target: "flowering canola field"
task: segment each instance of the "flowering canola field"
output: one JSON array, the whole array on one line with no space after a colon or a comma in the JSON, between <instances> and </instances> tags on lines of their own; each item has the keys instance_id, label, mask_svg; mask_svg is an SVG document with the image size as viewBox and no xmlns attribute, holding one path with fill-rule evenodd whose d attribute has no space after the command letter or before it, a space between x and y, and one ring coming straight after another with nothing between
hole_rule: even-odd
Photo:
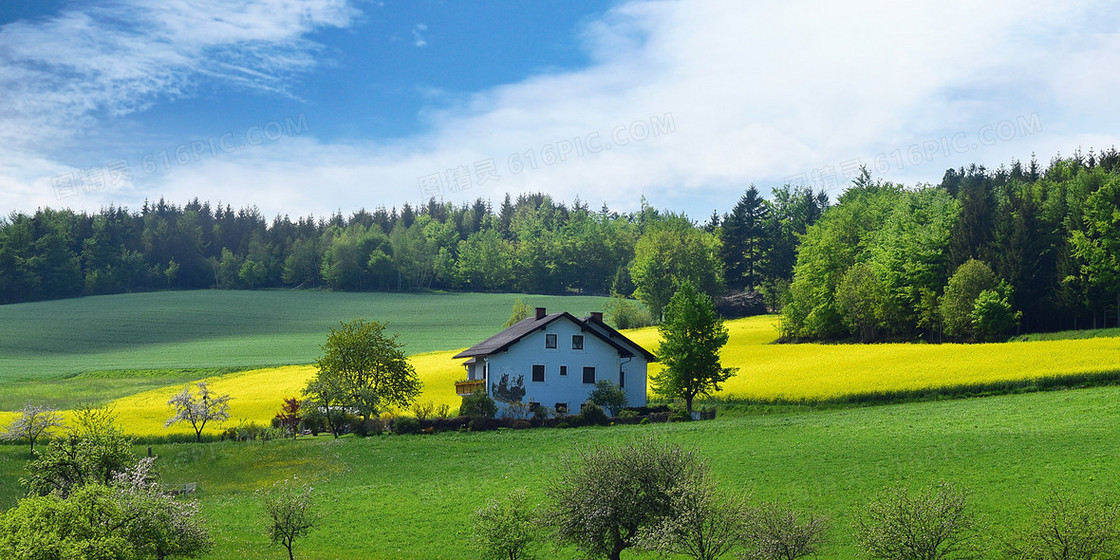
<instances>
[{"instance_id":1,"label":"flowering canola field","mask_svg":"<svg viewBox=\"0 0 1120 560\"><path fill-rule=\"evenodd\" d=\"M875 393L890 393L1120 370L1120 338L1019 342L974 345L889 344L867 345L845 344L776 344L778 319L774 315L727 321L730 339L722 354L724 365L738 368L737 374L724 385L719 397L761 400L815 401ZM215 377L207 380L215 392L231 394L231 419L220 426L207 426L205 433L219 433L223 428L250 421L267 424L279 409L283 398L297 396L315 372L314 365L265 368ZM162 424L172 413L166 401L185 386L175 385L127 396L110 403L131 435L194 434L188 425L181 424L165 429ZM410 358L424 385L420 401L447 404L457 411L460 400L454 393L454 382L466 376L460 361L451 358L458 350L417 354ZM653 352L658 346L658 334L655 327L628 331L626 335ZM0 426L10 421L14 413L0 413ZM658 373L660 365L651 364L650 374Z\"/></svg>"}]
</instances>

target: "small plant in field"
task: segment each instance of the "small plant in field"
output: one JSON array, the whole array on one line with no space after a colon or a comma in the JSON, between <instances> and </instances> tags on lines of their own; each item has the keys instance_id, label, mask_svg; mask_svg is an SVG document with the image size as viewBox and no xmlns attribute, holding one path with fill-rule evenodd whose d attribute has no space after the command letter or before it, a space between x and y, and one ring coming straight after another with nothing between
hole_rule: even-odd
<instances>
[{"instance_id":1,"label":"small plant in field","mask_svg":"<svg viewBox=\"0 0 1120 560\"><path fill-rule=\"evenodd\" d=\"M822 544L826 543L829 524L827 518L810 514L803 516L777 502L769 502L748 508L745 520L744 539L748 547L748 552L740 556L741 560L793 560L815 554Z\"/></svg>"},{"instance_id":2,"label":"small plant in field","mask_svg":"<svg viewBox=\"0 0 1120 560\"><path fill-rule=\"evenodd\" d=\"M1006 545L1008 556L1014 560L1087 560L1120 558L1120 503L1104 498L1080 499L1052 488L1042 499L1032 504L1033 519L1010 538Z\"/></svg>"},{"instance_id":3,"label":"small plant in field","mask_svg":"<svg viewBox=\"0 0 1120 560\"><path fill-rule=\"evenodd\" d=\"M294 541L305 536L317 525L320 518L313 495L313 488L308 484L299 482L293 478L278 483L269 489L258 492L266 518L266 532L273 545L280 543L286 548L290 560L294 560Z\"/></svg>"},{"instance_id":4,"label":"small plant in field","mask_svg":"<svg viewBox=\"0 0 1120 560\"><path fill-rule=\"evenodd\" d=\"M451 412L451 408L449 404L446 403L442 403L436 407L435 412L436 417L441 418L446 418L450 417Z\"/></svg>"},{"instance_id":5,"label":"small plant in field","mask_svg":"<svg viewBox=\"0 0 1120 560\"><path fill-rule=\"evenodd\" d=\"M534 507L528 503L526 491L518 488L503 500L492 499L483 507L475 511L472 517L474 532L474 541L483 560L532 560L535 556L540 529Z\"/></svg>"},{"instance_id":6,"label":"small plant in field","mask_svg":"<svg viewBox=\"0 0 1120 560\"><path fill-rule=\"evenodd\" d=\"M856 520L857 542L869 558L884 560L918 560L969 559L978 557L984 550L980 537L980 525L975 515L967 508L967 492L947 483L942 483L922 493L913 494L907 489L899 487L888 489L871 502Z\"/></svg>"},{"instance_id":7,"label":"small plant in field","mask_svg":"<svg viewBox=\"0 0 1120 560\"><path fill-rule=\"evenodd\" d=\"M206 383L202 381L197 383L198 392L193 394L189 386L173 397L167 403L175 409L175 415L165 422L165 428L179 422L189 422L196 433L196 441L201 443L201 432L208 422L222 423L229 418L229 402L231 398L228 394L220 395L212 395Z\"/></svg>"}]
</instances>

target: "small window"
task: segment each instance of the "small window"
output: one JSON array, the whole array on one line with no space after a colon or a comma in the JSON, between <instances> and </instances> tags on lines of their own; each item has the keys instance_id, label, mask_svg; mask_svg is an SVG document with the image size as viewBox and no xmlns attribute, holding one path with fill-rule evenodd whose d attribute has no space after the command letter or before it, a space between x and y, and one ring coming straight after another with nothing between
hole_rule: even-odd
<instances>
[{"instance_id":1,"label":"small window","mask_svg":"<svg viewBox=\"0 0 1120 560\"><path fill-rule=\"evenodd\" d=\"M559 375L562 376L567 376L568 372L567 371L567 366L562 364L559 368Z\"/></svg>"},{"instance_id":2,"label":"small window","mask_svg":"<svg viewBox=\"0 0 1120 560\"><path fill-rule=\"evenodd\" d=\"M620 371L619 376L619 387L621 388L625 388L625 373L624 371Z\"/></svg>"},{"instance_id":3,"label":"small window","mask_svg":"<svg viewBox=\"0 0 1120 560\"><path fill-rule=\"evenodd\" d=\"M540 403L530 400L528 404L530 412L535 412L539 410L541 406Z\"/></svg>"},{"instance_id":4,"label":"small window","mask_svg":"<svg viewBox=\"0 0 1120 560\"><path fill-rule=\"evenodd\" d=\"M595 367L591 366L583 367L583 383L588 384L595 384Z\"/></svg>"},{"instance_id":5,"label":"small window","mask_svg":"<svg viewBox=\"0 0 1120 560\"><path fill-rule=\"evenodd\" d=\"M553 349L557 348L557 334L546 334L545 345L546 349Z\"/></svg>"},{"instance_id":6,"label":"small window","mask_svg":"<svg viewBox=\"0 0 1120 560\"><path fill-rule=\"evenodd\" d=\"M584 350L584 339L583 335L572 335L572 350Z\"/></svg>"},{"instance_id":7,"label":"small window","mask_svg":"<svg viewBox=\"0 0 1120 560\"><path fill-rule=\"evenodd\" d=\"M568 411L568 403L564 402L558 402L554 404L554 408L557 414L566 414Z\"/></svg>"},{"instance_id":8,"label":"small window","mask_svg":"<svg viewBox=\"0 0 1120 560\"><path fill-rule=\"evenodd\" d=\"M545 365L532 365L532 382L545 382Z\"/></svg>"}]
</instances>

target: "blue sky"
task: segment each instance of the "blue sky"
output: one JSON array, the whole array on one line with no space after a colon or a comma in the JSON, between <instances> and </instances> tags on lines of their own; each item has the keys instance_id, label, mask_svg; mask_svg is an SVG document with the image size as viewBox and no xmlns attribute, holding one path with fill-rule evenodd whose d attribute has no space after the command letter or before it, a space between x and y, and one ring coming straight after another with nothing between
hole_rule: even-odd
<instances>
[{"instance_id":1,"label":"blue sky","mask_svg":"<svg viewBox=\"0 0 1120 560\"><path fill-rule=\"evenodd\" d=\"M748 184L766 191L785 182L809 184L838 194L862 163L879 177L911 184L939 181L946 168L977 162L986 165L1117 145L1120 119L1114 92L1120 89L1120 17L1110 2L954 1L922 6L876 0L853 2L731 2L712 0L525 2L254 0L236 3L202 0L68 2L16 0L0 5L0 211L30 211L43 206L95 210L110 203L137 208L144 199L204 199L294 216L416 203L433 196L458 203L480 197L499 201L505 192L542 191L560 199L634 210L643 195L655 206L686 211L697 220L730 207Z\"/></svg>"}]
</instances>

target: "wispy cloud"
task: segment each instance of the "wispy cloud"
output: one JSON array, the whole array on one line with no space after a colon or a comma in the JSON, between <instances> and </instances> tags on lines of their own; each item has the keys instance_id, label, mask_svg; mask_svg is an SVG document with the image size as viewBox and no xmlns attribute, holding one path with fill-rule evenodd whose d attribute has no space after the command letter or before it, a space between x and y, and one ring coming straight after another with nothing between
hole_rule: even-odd
<instances>
[{"instance_id":1,"label":"wispy cloud","mask_svg":"<svg viewBox=\"0 0 1120 560\"><path fill-rule=\"evenodd\" d=\"M412 29L412 33L414 40L413 45L420 48L426 47L428 43L424 35L428 31L428 26L424 23L419 23Z\"/></svg>"},{"instance_id":2,"label":"wispy cloud","mask_svg":"<svg viewBox=\"0 0 1120 560\"><path fill-rule=\"evenodd\" d=\"M257 0L233 3L216 0L168 0L154 3L137 0L118 0L81 8L68 9L48 20L12 23L0 28L0 135L0 143L11 149L35 151L46 150L103 118L110 119L146 109L159 102L191 95L202 82L213 80L250 89L286 92L292 75L314 66L318 45L304 38L307 33L325 26L347 26L356 13L342 1L318 0L299 2L284 0Z\"/></svg>"},{"instance_id":3,"label":"wispy cloud","mask_svg":"<svg viewBox=\"0 0 1120 560\"><path fill-rule=\"evenodd\" d=\"M1119 79L1105 70L1120 67L1120 52L1114 32L1120 19L1108 2L1055 3L1038 0L956 0L918 5L890 1L731 3L720 0L634 1L622 4L584 28L583 41L593 63L581 70L545 73L478 93L452 106L425 110L427 131L407 138L326 143L308 134L177 169L140 186L131 196L183 200L196 196L258 206L273 213L327 212L419 200L425 195L419 178L453 172L493 159L499 180L441 191L449 200L499 196L506 191L541 190L560 198L631 207L643 192L655 203L690 208L718 198L725 207L746 184L773 185L794 174L965 132L974 135L985 126L1038 114L1043 131L889 170L888 179L937 181L944 169L970 162L996 164L1037 152L1042 158L1077 146L1117 144L1120 113L1109 101ZM62 44L23 54L0 86L19 108L0 100L5 123L47 122L60 106L69 120L100 119L102 113L124 114L167 97L189 95L202 75L284 93L289 76L315 63L316 46L303 39L310 28L348 25L351 10L326 2L309 11L257 4L262 13L213 6L210 12L227 14L214 20L197 16L182 3L160 12L147 9L151 31L118 31L112 40L94 35L110 12L68 13L49 24L80 32L60 40L41 23L35 30ZM543 152L595 133L607 140L615 127L671 113L675 132L547 163ZM82 65L58 73L41 53L81 52L86 43L94 46ZM8 179L13 193L31 190L27 182ZM13 41L6 27L0 34L0 53ZM514 156L526 164L516 174L509 164ZM416 25L414 37L419 47L425 30ZM19 127L6 125L5 134L19 137ZM41 156L32 168L50 168ZM312 131L316 113L307 111Z\"/></svg>"}]
</instances>

